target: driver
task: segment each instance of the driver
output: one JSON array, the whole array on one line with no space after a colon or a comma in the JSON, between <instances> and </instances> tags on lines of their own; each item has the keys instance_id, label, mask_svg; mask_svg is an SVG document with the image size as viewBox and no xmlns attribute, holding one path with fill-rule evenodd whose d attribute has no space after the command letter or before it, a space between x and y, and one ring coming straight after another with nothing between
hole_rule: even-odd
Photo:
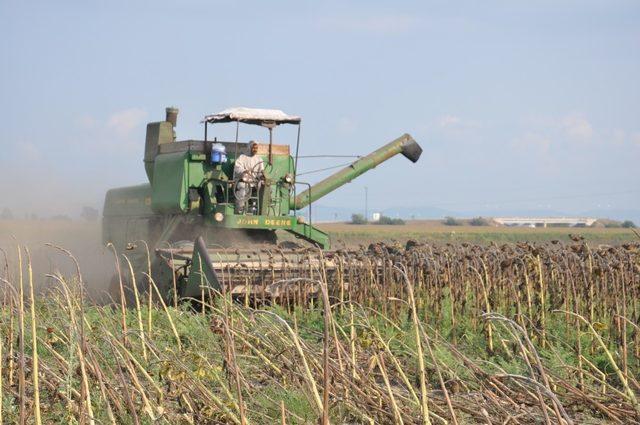
<instances>
[{"instance_id":1,"label":"driver","mask_svg":"<svg viewBox=\"0 0 640 425\"><path fill-rule=\"evenodd\" d=\"M263 177L264 167L263 159L258 154L258 143L250 140L247 154L241 154L235 161L233 177L237 182L235 203L237 211L241 211L244 203L249 195L251 190L251 183L243 181L243 177L247 177L249 181L259 180Z\"/></svg>"}]
</instances>

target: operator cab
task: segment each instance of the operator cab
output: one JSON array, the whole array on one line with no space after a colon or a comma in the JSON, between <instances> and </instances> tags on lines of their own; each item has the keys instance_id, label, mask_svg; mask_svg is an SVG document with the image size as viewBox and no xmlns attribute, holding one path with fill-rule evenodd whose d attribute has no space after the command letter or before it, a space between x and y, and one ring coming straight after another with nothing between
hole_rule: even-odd
<instances>
[{"instance_id":1,"label":"operator cab","mask_svg":"<svg viewBox=\"0 0 640 425\"><path fill-rule=\"evenodd\" d=\"M251 215L283 215L289 212L283 210L283 196L289 197L295 178L295 165L297 161L297 147L295 162L292 161L289 145L273 144L273 129L282 124L296 125L300 128L301 117L289 115L280 110L236 107L205 116L201 122L204 124L204 146L210 146L210 158L212 166L226 172L218 179L214 179L217 190L215 195L217 203L234 204L234 214ZM266 128L269 133L269 144L253 142L239 142L240 123ZM217 136L211 141L209 125L236 122L235 140L231 142L219 142ZM296 147L299 146L299 130Z\"/></svg>"}]
</instances>

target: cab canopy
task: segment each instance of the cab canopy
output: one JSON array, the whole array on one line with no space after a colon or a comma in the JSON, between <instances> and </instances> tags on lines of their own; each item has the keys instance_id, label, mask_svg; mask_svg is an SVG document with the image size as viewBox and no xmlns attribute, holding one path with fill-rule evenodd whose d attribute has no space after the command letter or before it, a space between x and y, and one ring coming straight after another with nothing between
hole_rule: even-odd
<instances>
[{"instance_id":1,"label":"cab canopy","mask_svg":"<svg viewBox=\"0 0 640 425\"><path fill-rule=\"evenodd\" d=\"M286 115L283 111L274 109L263 109L239 107L224 109L223 111L205 116L202 123L216 123L239 122L250 124L265 126L269 126L283 124L300 124L301 118L297 116Z\"/></svg>"}]
</instances>

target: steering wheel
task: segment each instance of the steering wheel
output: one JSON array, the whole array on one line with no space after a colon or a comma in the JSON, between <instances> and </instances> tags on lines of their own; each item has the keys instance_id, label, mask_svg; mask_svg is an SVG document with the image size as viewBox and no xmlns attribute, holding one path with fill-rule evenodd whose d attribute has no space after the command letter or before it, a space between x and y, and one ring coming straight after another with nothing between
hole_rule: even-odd
<instances>
[{"instance_id":1,"label":"steering wheel","mask_svg":"<svg viewBox=\"0 0 640 425\"><path fill-rule=\"evenodd\" d=\"M251 188L260 186L262 172L258 167L264 163L260 162L254 165L251 169L244 171L234 179L233 188L233 192L235 199L241 202L244 202L250 198L251 194ZM245 197L239 196L239 182L246 183L250 189L245 191Z\"/></svg>"}]
</instances>

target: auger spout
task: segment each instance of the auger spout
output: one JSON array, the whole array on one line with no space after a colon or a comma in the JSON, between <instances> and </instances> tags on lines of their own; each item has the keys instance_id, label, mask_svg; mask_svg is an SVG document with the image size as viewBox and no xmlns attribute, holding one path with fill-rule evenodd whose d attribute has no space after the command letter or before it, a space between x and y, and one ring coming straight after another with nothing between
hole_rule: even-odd
<instances>
[{"instance_id":1,"label":"auger spout","mask_svg":"<svg viewBox=\"0 0 640 425\"><path fill-rule=\"evenodd\" d=\"M292 209L299 210L352 180L357 177L396 155L400 153L413 162L417 162L422 152L422 148L418 144L409 134L404 134L390 143L359 159L348 166L319 182L295 197L291 203Z\"/></svg>"}]
</instances>

